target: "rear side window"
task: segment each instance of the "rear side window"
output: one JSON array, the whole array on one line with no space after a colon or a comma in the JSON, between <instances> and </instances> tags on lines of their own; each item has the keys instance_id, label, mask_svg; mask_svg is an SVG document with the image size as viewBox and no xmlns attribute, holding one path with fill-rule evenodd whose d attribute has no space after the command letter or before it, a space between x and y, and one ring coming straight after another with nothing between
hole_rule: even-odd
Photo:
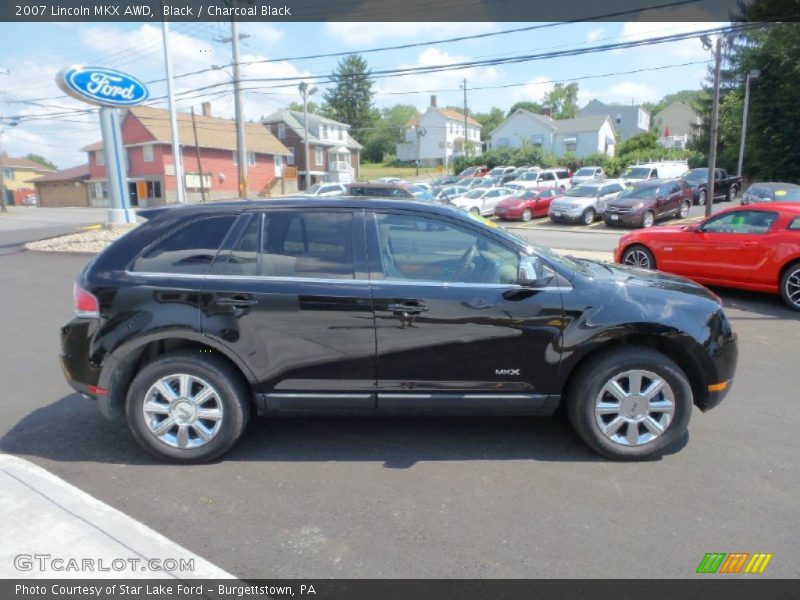
<instances>
[{"instance_id":1,"label":"rear side window","mask_svg":"<svg viewBox=\"0 0 800 600\"><path fill-rule=\"evenodd\" d=\"M222 242L235 219L234 215L227 215L198 219L183 226L149 248L135 260L132 270L138 272L190 274L206 274Z\"/></svg>"},{"instance_id":2,"label":"rear side window","mask_svg":"<svg viewBox=\"0 0 800 600\"><path fill-rule=\"evenodd\" d=\"M789 230L796 231L800 231L800 217L796 217L798 218L793 219L787 228Z\"/></svg>"}]
</instances>

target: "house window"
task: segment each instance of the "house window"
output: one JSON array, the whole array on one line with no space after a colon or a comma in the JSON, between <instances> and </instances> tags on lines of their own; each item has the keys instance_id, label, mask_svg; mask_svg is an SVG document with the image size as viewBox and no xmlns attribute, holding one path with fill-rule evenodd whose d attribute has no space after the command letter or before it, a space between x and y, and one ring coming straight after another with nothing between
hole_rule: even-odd
<instances>
[{"instance_id":1,"label":"house window","mask_svg":"<svg viewBox=\"0 0 800 600\"><path fill-rule=\"evenodd\" d=\"M621 124L622 118L621 114L617 113L615 119L616 124Z\"/></svg>"},{"instance_id":2,"label":"house window","mask_svg":"<svg viewBox=\"0 0 800 600\"><path fill-rule=\"evenodd\" d=\"M255 166L256 162L256 156L254 152L247 152L247 160L248 166ZM234 166L238 166L238 152L234 150L232 153L233 157L233 162Z\"/></svg>"},{"instance_id":3,"label":"house window","mask_svg":"<svg viewBox=\"0 0 800 600\"><path fill-rule=\"evenodd\" d=\"M288 155L286 158L286 164L290 166L294 166L295 164L295 159L294 155Z\"/></svg>"},{"instance_id":4,"label":"house window","mask_svg":"<svg viewBox=\"0 0 800 600\"><path fill-rule=\"evenodd\" d=\"M106 182L95 182L91 188L92 194L93 199L98 200L108 199L107 185Z\"/></svg>"},{"instance_id":5,"label":"house window","mask_svg":"<svg viewBox=\"0 0 800 600\"><path fill-rule=\"evenodd\" d=\"M152 162L154 159L153 144L147 144L142 147L143 157L143 162Z\"/></svg>"},{"instance_id":6,"label":"house window","mask_svg":"<svg viewBox=\"0 0 800 600\"><path fill-rule=\"evenodd\" d=\"M316 147L315 150L315 164L320 165L324 164L323 163L323 151L321 147Z\"/></svg>"},{"instance_id":7,"label":"house window","mask_svg":"<svg viewBox=\"0 0 800 600\"><path fill-rule=\"evenodd\" d=\"M7 167L3 169L3 178L7 180L8 180L14 179L15 174L14 169Z\"/></svg>"},{"instance_id":8,"label":"house window","mask_svg":"<svg viewBox=\"0 0 800 600\"><path fill-rule=\"evenodd\" d=\"M283 165L283 156L281 155L275 155L275 157L274 161L276 173L279 172Z\"/></svg>"},{"instance_id":9,"label":"house window","mask_svg":"<svg viewBox=\"0 0 800 600\"><path fill-rule=\"evenodd\" d=\"M327 139L328 137L328 127L327 125L323 125L322 128L322 136L320 136L324 139Z\"/></svg>"},{"instance_id":10,"label":"house window","mask_svg":"<svg viewBox=\"0 0 800 600\"><path fill-rule=\"evenodd\" d=\"M95 153L95 158L97 166L101 166L105 165L105 159L104 150L97 150Z\"/></svg>"},{"instance_id":11,"label":"house window","mask_svg":"<svg viewBox=\"0 0 800 600\"><path fill-rule=\"evenodd\" d=\"M345 137L344 136L344 132L345 134L344 128L340 128L338 129L339 139L340 141L344 141Z\"/></svg>"},{"instance_id":12,"label":"house window","mask_svg":"<svg viewBox=\"0 0 800 600\"><path fill-rule=\"evenodd\" d=\"M278 138L281 139L285 139L286 130L285 125L284 123L279 123L277 128Z\"/></svg>"}]
</instances>

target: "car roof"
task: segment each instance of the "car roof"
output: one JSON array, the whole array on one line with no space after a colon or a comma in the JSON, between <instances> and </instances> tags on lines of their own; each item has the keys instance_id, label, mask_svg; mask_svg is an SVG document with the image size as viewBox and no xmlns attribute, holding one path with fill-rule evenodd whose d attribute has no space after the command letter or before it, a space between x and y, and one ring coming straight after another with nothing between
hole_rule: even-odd
<instances>
[{"instance_id":1,"label":"car roof","mask_svg":"<svg viewBox=\"0 0 800 600\"><path fill-rule=\"evenodd\" d=\"M751 184L754 186L762 186L772 190L776 189L785 188L800 188L800 185L792 183L774 182L759 182Z\"/></svg>"}]
</instances>

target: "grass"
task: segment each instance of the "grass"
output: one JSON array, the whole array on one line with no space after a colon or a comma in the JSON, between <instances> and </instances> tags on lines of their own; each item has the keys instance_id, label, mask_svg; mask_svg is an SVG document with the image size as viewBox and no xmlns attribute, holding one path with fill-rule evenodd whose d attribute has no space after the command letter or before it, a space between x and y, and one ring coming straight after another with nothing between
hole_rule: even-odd
<instances>
[{"instance_id":1,"label":"grass","mask_svg":"<svg viewBox=\"0 0 800 600\"><path fill-rule=\"evenodd\" d=\"M416 171L415 167L411 166L405 167L393 167L378 163L362 163L360 171L360 179L364 181L370 181L382 177L388 177L411 178L415 177ZM419 169L419 176L427 180L446 174L446 172L437 170L437 168L429 168L423 167Z\"/></svg>"}]
</instances>

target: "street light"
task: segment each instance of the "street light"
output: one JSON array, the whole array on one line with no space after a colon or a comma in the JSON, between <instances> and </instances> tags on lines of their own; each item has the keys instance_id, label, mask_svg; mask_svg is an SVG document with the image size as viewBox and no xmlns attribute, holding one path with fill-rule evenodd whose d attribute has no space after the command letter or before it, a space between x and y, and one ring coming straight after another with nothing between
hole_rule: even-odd
<instances>
[{"instance_id":1,"label":"street light","mask_svg":"<svg viewBox=\"0 0 800 600\"><path fill-rule=\"evenodd\" d=\"M309 144L308 121L308 98L312 95L317 92L317 88L314 86L309 87L308 82L301 82L298 87L298 88L303 100L304 128L304 145L305 167L305 190L307 191L310 186L310 167Z\"/></svg>"},{"instance_id":2,"label":"street light","mask_svg":"<svg viewBox=\"0 0 800 600\"><path fill-rule=\"evenodd\" d=\"M744 97L743 116L741 137L738 162L737 175L741 178L743 170L743 162L745 146L745 141L747 128L749 108L750 82L754 79L760 78L760 70L754 69L749 72L746 77L745 95Z\"/></svg>"}]
</instances>

